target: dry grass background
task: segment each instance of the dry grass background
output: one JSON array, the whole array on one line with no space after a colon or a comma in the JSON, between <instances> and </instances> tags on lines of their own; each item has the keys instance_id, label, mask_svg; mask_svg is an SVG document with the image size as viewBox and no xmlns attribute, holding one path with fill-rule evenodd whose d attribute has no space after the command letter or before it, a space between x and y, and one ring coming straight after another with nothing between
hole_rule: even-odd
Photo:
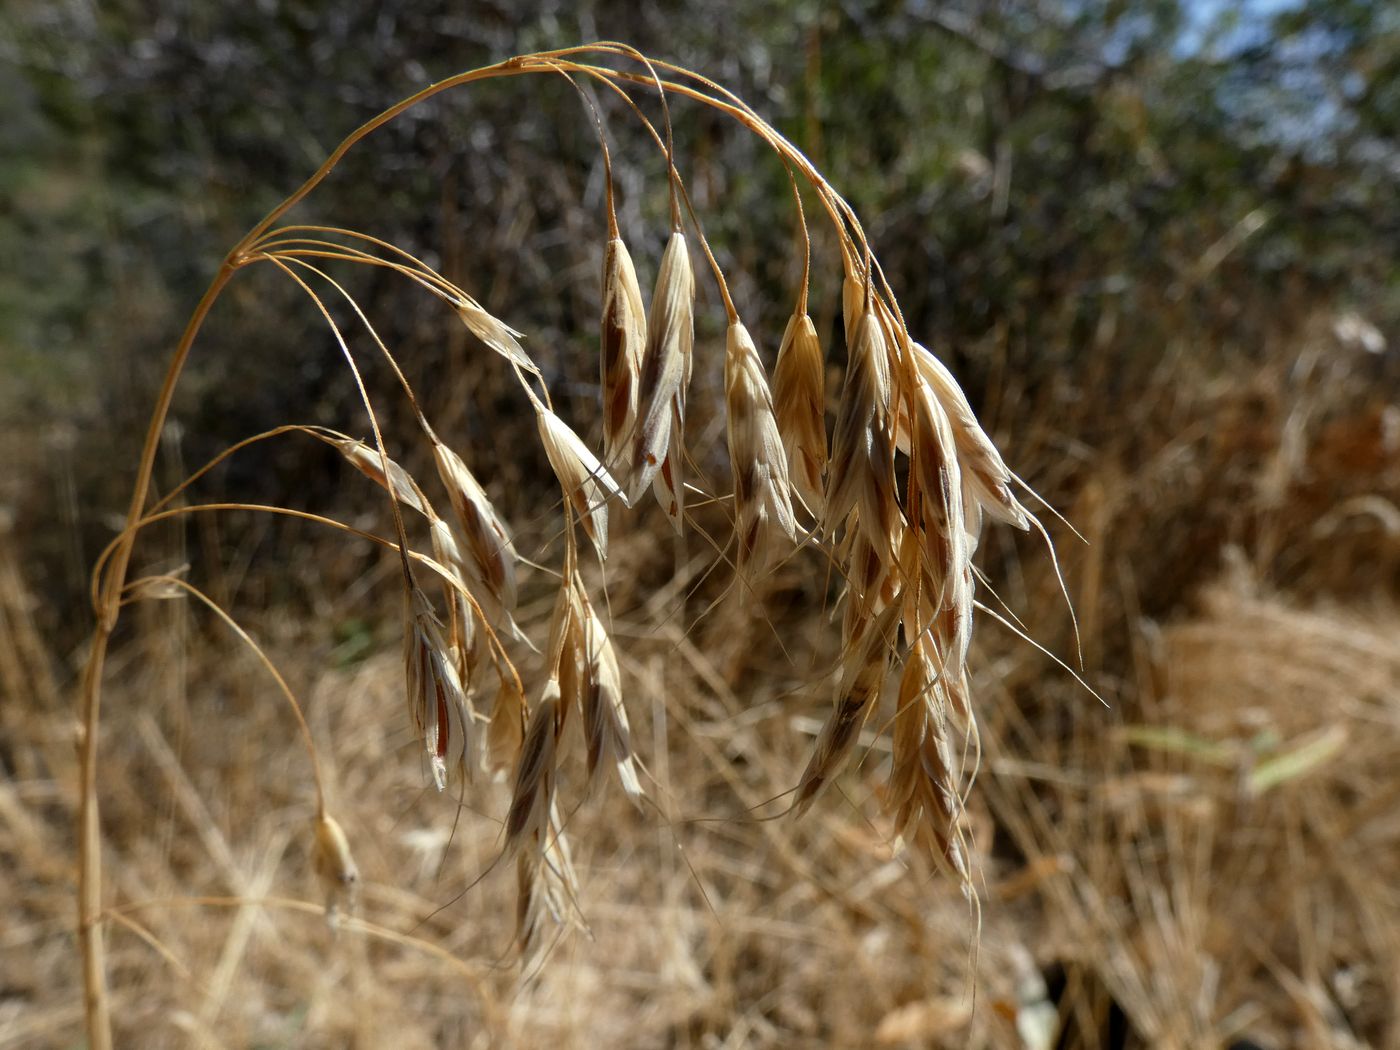
<instances>
[{"instance_id":1,"label":"dry grass background","mask_svg":"<svg viewBox=\"0 0 1400 1050\"><path fill-rule=\"evenodd\" d=\"M754 809L797 784L830 699L823 677L832 649L823 566L798 558L773 576L762 607L722 596L730 575L695 536L677 542L657 512L615 518L607 587L636 742L675 821L602 790L569 817L589 934L567 936L525 981L513 963L515 873L490 866L509 787L477 784L462 811L435 793L403 714L394 563L355 543L324 543L295 528L278 546L258 532L212 561L222 537L201 525L155 546L171 566L188 559L273 655L305 702L327 776L328 802L352 841L364 884L355 913L328 927L310 862L310 780L296 731L260 667L221 625L183 601L142 605L112 656L101 770L114 1008L119 1046L487 1047L1384 1047L1400 1045L1400 616L1393 602L1400 560L1400 419L1396 419L1394 350L1368 355L1335 334L1330 304L1280 303L1279 337L1244 359L1216 354L1211 332L1152 363L1074 345L1070 317L1045 319L1045 339L1068 364L1053 380L1020 377L993 340L971 356L992 375L983 417L1013 466L1067 515L1089 542L1055 531L1099 703L1043 654L983 616L971 660L987 752L966 820L984 900L980 924L956 886L913 856L896 855L876 796L889 756L878 746L804 819L756 820ZM5 528L0 540L0 1048L83 1045L74 916L76 779L71 676L81 661L45 624L25 560L32 538ZM979 558L996 590L1042 645L1070 660L1071 620L1037 545L991 533ZM554 537L540 457L502 465L493 487L532 554ZM724 463L717 390L694 405L697 460ZM388 527L377 492L330 460L338 485L361 486L361 525ZM521 624L538 635L553 602L546 580L525 587ZM481 411L503 425L497 389L484 386ZM1162 326L1192 328L1163 297ZM463 417L468 403L456 388L440 395ZM583 783L582 763L565 767L566 785Z\"/></svg>"},{"instance_id":2,"label":"dry grass background","mask_svg":"<svg viewBox=\"0 0 1400 1050\"><path fill-rule=\"evenodd\" d=\"M1104 709L1036 651L985 620L972 659L989 748L969 817L986 900L980 935L957 887L890 849L890 831L871 804L883 755L873 751L834 797L801 820L754 821L747 810L795 785L826 698L812 683L829 639L817 569L791 564L775 576L763 612L729 601L695 625L692 620L724 584L712 579L674 616L671 605L710 567L709 551L677 547L659 518L620 525L608 580L638 744L679 818L673 827L606 791L571 816L589 935L568 937L526 983L508 962L514 921L514 876L499 870L467 889L492 858L505 787L473 788L454 834L455 807L432 792L401 712L401 672L391 616L379 622L372 597L387 568L376 562L342 594L313 594L314 619L266 609L251 621L303 695L327 770L329 802L353 841L365 885L358 911L336 932L327 927L308 862L309 778L288 717L251 657L179 601L150 604L114 660L103 766L108 875L123 918L111 931L111 968L120 1046L1230 1046L1392 1046L1400 1036L1400 825L1395 818L1400 752L1400 620L1389 606L1346 601L1328 582L1395 564L1387 507L1398 491L1391 422L1371 416L1366 385L1287 388L1296 357L1257 378L1186 386L1174 410L1203 433L1135 433L1131 448L1086 450L1070 513L1091 543L1060 539L1084 631L1088 675L1112 705ZM0 991L0 1046L77 1046L81 1021L72 920L73 723L60 660L36 633L19 548L6 533L1 581L6 779L0 785L4 981ZM1065 615L1041 556L1008 548L992 553L1004 597L1050 646L1063 650ZM1186 613L1163 621L1142 616L1141 580L1182 569L1173 536L1218 516L1221 547L1193 552L1214 567ZM1263 557L1286 562L1297 586L1281 595L1259 584ZM1220 507L1223 463L1252 499ZM1024 428L1026 448L1051 442L1058 418ZM548 616L548 595L522 601L524 623Z\"/></svg>"}]
</instances>

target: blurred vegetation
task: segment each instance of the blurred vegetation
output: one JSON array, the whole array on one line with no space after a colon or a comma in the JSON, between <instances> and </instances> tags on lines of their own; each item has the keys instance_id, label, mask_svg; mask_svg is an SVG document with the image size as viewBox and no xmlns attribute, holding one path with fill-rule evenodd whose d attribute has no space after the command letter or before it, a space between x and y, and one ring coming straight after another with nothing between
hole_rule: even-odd
<instances>
[{"instance_id":1,"label":"blurred vegetation","mask_svg":"<svg viewBox=\"0 0 1400 1050\"><path fill-rule=\"evenodd\" d=\"M693 8L615 3L490 5L278 2L90 5L19 0L7 6L0 80L9 103L0 126L0 361L5 419L45 440L22 451L1 497L15 506L40 562L38 587L56 597L54 619L82 632L75 594L130 480L108 453L134 452L157 378L180 325L227 246L302 179L347 130L421 84L513 52L609 35L699 68L744 95L809 152L865 216L915 332L949 357L980 407L1026 399L1065 418L1063 441L1097 446L1123 423L1118 411L1165 361L1189 353L1209 371L1257 359L1320 313L1360 307L1367 322L1393 335L1399 317L1400 15L1357 0L1233 6L1164 0L1136 3L735 3ZM300 214L361 227L424 254L530 332L549 368L583 399L591 395L601 205L597 146L566 84L497 83L417 110L357 153ZM346 379L323 330L291 289L256 274L214 316L180 410L191 464L233 438L291 418L348 426ZM677 126L709 234L743 281L740 304L773 342L789 307L797 262L783 172L709 113L692 113ZM361 274L356 285L447 406L475 393L462 336L400 286ZM655 153L606 102L620 158L625 231L644 259L659 245L663 204ZM329 499L334 471L299 448L240 458L221 483L278 480L285 499ZM817 277L830 324L834 260ZM43 529L58 495L65 529ZM492 418L456 410L457 423Z\"/></svg>"}]
</instances>

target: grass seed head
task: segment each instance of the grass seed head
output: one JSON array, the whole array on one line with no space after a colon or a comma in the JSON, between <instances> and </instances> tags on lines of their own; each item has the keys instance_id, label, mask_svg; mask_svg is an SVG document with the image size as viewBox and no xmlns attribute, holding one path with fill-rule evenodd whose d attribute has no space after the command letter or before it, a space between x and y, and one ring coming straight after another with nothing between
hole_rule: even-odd
<instances>
[{"instance_id":1,"label":"grass seed head","mask_svg":"<svg viewBox=\"0 0 1400 1050\"><path fill-rule=\"evenodd\" d=\"M468 298L457 305L459 316L469 330L490 348L512 363L534 374L539 374L539 369L521 345L519 339L524 338L523 334L511 328L488 312L472 299Z\"/></svg>"},{"instance_id":2,"label":"grass seed head","mask_svg":"<svg viewBox=\"0 0 1400 1050\"><path fill-rule=\"evenodd\" d=\"M341 826L333 817L323 813L316 820L312 850L312 866L325 894L328 918L333 922L341 908L353 908L359 887L360 875L350 850L347 838Z\"/></svg>"},{"instance_id":3,"label":"grass seed head","mask_svg":"<svg viewBox=\"0 0 1400 1050\"><path fill-rule=\"evenodd\" d=\"M629 495L634 500L656 479L664 461L671 460L671 471L665 482L665 495L673 500L679 513L681 489L677 451L684 446L677 431L683 431L685 397L691 375L694 328L695 281L685 236L681 231L673 231L662 257L648 319L647 336L639 389L638 420ZM672 511L663 499L663 510Z\"/></svg>"},{"instance_id":4,"label":"grass seed head","mask_svg":"<svg viewBox=\"0 0 1400 1050\"><path fill-rule=\"evenodd\" d=\"M738 562L741 575L750 576L766 568L769 531L779 531L790 540L795 539L796 527L792 511L787 460L777 428L772 398L755 345L746 327L736 321L728 327L725 371L728 443L734 484L735 526L738 539Z\"/></svg>"},{"instance_id":5,"label":"grass seed head","mask_svg":"<svg viewBox=\"0 0 1400 1050\"><path fill-rule=\"evenodd\" d=\"M333 441L335 446L350 464L388 491L401 503L428 517L432 517L432 513L422 492L407 470L395 461L389 458L387 478L384 469L384 459L376 449L360 441L346 438Z\"/></svg>"},{"instance_id":6,"label":"grass seed head","mask_svg":"<svg viewBox=\"0 0 1400 1050\"><path fill-rule=\"evenodd\" d=\"M840 400L828 476L825 523L828 534L835 532L854 508L859 510L858 520L868 539L885 560L894 560L890 541L898 515L891 408L893 402L888 341L875 309L864 310L854 326L855 338L850 348L847 372Z\"/></svg>"},{"instance_id":7,"label":"grass seed head","mask_svg":"<svg viewBox=\"0 0 1400 1050\"><path fill-rule=\"evenodd\" d=\"M427 754L434 781L439 791L444 791L449 773L455 772L469 780L470 768L467 758L470 712L450 649L443 638L441 626L423 592L415 585L407 591L404 658L409 712Z\"/></svg>"},{"instance_id":8,"label":"grass seed head","mask_svg":"<svg viewBox=\"0 0 1400 1050\"><path fill-rule=\"evenodd\" d=\"M583 601L582 633L585 650L586 680L582 696L581 717L587 751L587 767L590 779L596 783L598 769L606 762L615 766L620 782L628 795L635 800L643 795L632 747L629 721L623 704L620 671L610 638L591 603L585 597Z\"/></svg>"},{"instance_id":9,"label":"grass seed head","mask_svg":"<svg viewBox=\"0 0 1400 1050\"><path fill-rule=\"evenodd\" d=\"M607 555L608 501L615 497L625 497L614 478L577 434L552 411L540 404L537 408L539 433L548 459L583 528L596 547L600 560L605 560Z\"/></svg>"},{"instance_id":10,"label":"grass seed head","mask_svg":"<svg viewBox=\"0 0 1400 1050\"><path fill-rule=\"evenodd\" d=\"M460 456L443 444L434 441L434 456L440 477L448 493L458 528L450 537L458 552L456 561L474 592L485 591L504 614L513 612L517 599L516 565L517 555L508 530L483 489Z\"/></svg>"},{"instance_id":11,"label":"grass seed head","mask_svg":"<svg viewBox=\"0 0 1400 1050\"><path fill-rule=\"evenodd\" d=\"M964 393L949 369L934 355L920 344L912 343L916 366L921 377L929 386L950 422L952 437L962 464L962 481L975 503L997 520L1023 530L1030 528L1029 514L1016 498L1010 487L1012 476L996 447L980 425Z\"/></svg>"},{"instance_id":12,"label":"grass seed head","mask_svg":"<svg viewBox=\"0 0 1400 1050\"><path fill-rule=\"evenodd\" d=\"M601 327L601 369L604 460L625 483L630 472L633 437L637 423L641 375L647 336L645 309L633 263L624 243L619 237L609 241L605 250L603 281L603 305Z\"/></svg>"},{"instance_id":13,"label":"grass seed head","mask_svg":"<svg viewBox=\"0 0 1400 1050\"><path fill-rule=\"evenodd\" d=\"M773 401L778 429L784 443L792 486L812 514L819 519L824 511L823 477L828 455L828 445L825 424L825 372L824 357L814 324L806 313L791 317L785 331L776 362L773 381Z\"/></svg>"},{"instance_id":14,"label":"grass seed head","mask_svg":"<svg viewBox=\"0 0 1400 1050\"><path fill-rule=\"evenodd\" d=\"M547 681L527 726L517 765L512 798L505 824L505 850L509 852L545 833L547 816L553 804L557 739L560 722L560 689L558 679L552 676Z\"/></svg>"}]
</instances>

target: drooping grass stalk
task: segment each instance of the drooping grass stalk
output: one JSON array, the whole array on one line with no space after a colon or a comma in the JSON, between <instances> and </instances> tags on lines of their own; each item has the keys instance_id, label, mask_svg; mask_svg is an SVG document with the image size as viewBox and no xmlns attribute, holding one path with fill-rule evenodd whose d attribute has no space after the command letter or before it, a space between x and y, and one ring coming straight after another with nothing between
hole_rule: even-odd
<instances>
[{"instance_id":1,"label":"drooping grass stalk","mask_svg":"<svg viewBox=\"0 0 1400 1050\"><path fill-rule=\"evenodd\" d=\"M748 587L774 544L799 540L794 508L806 507L814 520L807 535L838 568L846 589L836 704L797 789L795 811L806 810L843 770L892 670L903 662L896 769L891 787L898 835L918 842L975 897L959 826L966 779L952 769L947 719L976 740L965 669L974 603L972 557L984 515L1023 528L1035 521L1010 492L1010 475L945 368L914 340L854 210L797 148L737 96L701 75L611 41L513 58L440 81L395 104L348 135L306 182L259 221L227 254L177 342L146 431L124 527L98 559L91 588L98 620L81 684L79 926L89 1047L111 1050L111 1018L105 977L98 769L103 670L124 601L157 584L207 603L253 649L279 682L305 740L316 789L319 857L351 881L356 877L341 830L327 814L315 746L298 702L269 659L232 617L183 580L165 576L127 582L137 538L149 524L194 513L253 509L316 521L377 542L400 559L405 602L405 658L410 708L440 790L450 775L467 779L475 751L468 708L478 666L489 662L501 682L486 746L490 765L514 761L516 776L504 850L519 856L521 952L532 959L542 914L577 918L574 876L555 791L556 754L570 710L583 720L590 779L609 766L632 798L642 797L612 642L579 576L576 524L605 561L609 502L629 504L652 487L677 530L684 527L685 400L692 366L695 290L686 230L688 220L721 296L727 323L725 385L739 579ZM365 233L332 226L278 224L360 142L418 103L473 82L529 74L563 75L580 92L597 127L607 181L604 328L605 460L555 413L548 384L513 330L414 254ZM434 431L396 358L350 292L328 270L332 262L374 266L399 274L449 306L482 343L508 361L537 419L540 439L563 493L565 554L560 589L544 657L548 683L530 706L506 641L527 641L513 620L517 555L508 530L468 466ZM298 285L326 321L351 372L373 434L372 447L319 427L281 427L233 445L148 508L158 444L182 373L210 310L240 268L267 263ZM800 287L771 390L757 344L741 320L678 166L671 99L708 105L771 147L791 179L803 254ZM393 540L306 512L239 502L169 507L170 499L241 447L294 431L329 442L386 491L393 520ZM621 100L665 158L671 229L648 319L616 219L612 156L600 116L578 82L585 77ZM315 286L319 280L344 299L402 385L450 498L452 514L439 515L421 488L389 455L371 398L345 334ZM812 256L798 176L809 184L835 232L843 269L848 368L829 455L821 348L807 312ZM445 625L415 578L416 565L444 581ZM426 518L434 555L411 548L404 506ZM630 92L656 93L664 121L658 130Z\"/></svg>"}]
</instances>

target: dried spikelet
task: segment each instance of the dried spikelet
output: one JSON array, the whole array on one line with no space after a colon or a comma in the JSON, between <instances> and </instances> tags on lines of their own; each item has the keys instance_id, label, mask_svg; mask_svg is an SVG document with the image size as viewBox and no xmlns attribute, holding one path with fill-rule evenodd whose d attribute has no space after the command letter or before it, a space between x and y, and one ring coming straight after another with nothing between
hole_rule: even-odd
<instances>
[{"instance_id":1,"label":"dried spikelet","mask_svg":"<svg viewBox=\"0 0 1400 1050\"><path fill-rule=\"evenodd\" d=\"M538 428L547 457L567 497L571 503L585 531L596 547L600 560L605 559L607 554L608 499L624 495L613 477L576 433L554 413L542 405L537 405Z\"/></svg>"},{"instance_id":2,"label":"dried spikelet","mask_svg":"<svg viewBox=\"0 0 1400 1050\"><path fill-rule=\"evenodd\" d=\"M434 441L434 457L440 477L447 491L460 532L459 564L475 594L484 590L504 614L512 612L516 606L517 590L515 567L517 556L508 530L481 486L461 458L445 445ZM489 616L494 614L483 605Z\"/></svg>"},{"instance_id":3,"label":"dried spikelet","mask_svg":"<svg viewBox=\"0 0 1400 1050\"><path fill-rule=\"evenodd\" d=\"M577 905L577 879L572 862L571 852L555 802L551 804L547 829L530 849L522 850L517 859L517 942L521 955L522 967L527 973L535 969L546 941L542 934L546 913L557 925L587 929Z\"/></svg>"},{"instance_id":4,"label":"dried spikelet","mask_svg":"<svg viewBox=\"0 0 1400 1050\"><path fill-rule=\"evenodd\" d=\"M773 401L778 429L786 450L791 484L811 513L819 519L824 511L823 475L826 467L828 448L825 426L825 386L824 357L814 324L808 314L800 313L791 318L785 331L775 367L773 382Z\"/></svg>"},{"instance_id":5,"label":"dried spikelet","mask_svg":"<svg viewBox=\"0 0 1400 1050\"><path fill-rule=\"evenodd\" d=\"M794 814L800 816L844 769L857 742L860 732L878 700L885 678L891 646L890 636L898 606L896 602L871 626L862 642L845 652L842 681L835 708L824 724L815 744L813 754L800 779L792 807Z\"/></svg>"},{"instance_id":6,"label":"dried spikelet","mask_svg":"<svg viewBox=\"0 0 1400 1050\"><path fill-rule=\"evenodd\" d=\"M499 676L499 684L487 731L486 766L494 778L501 779L516 763L520 753L524 732L525 698L517 677L502 672Z\"/></svg>"},{"instance_id":7,"label":"dried spikelet","mask_svg":"<svg viewBox=\"0 0 1400 1050\"><path fill-rule=\"evenodd\" d=\"M454 771L468 779L470 771L467 761L469 710L451 653L442 636L441 626L423 592L415 584L405 595L405 662L408 709L429 760L434 781L440 792L446 785L448 773Z\"/></svg>"},{"instance_id":8,"label":"dried spikelet","mask_svg":"<svg viewBox=\"0 0 1400 1050\"><path fill-rule=\"evenodd\" d=\"M433 517L427 501L419 487L405 468L392 459L388 459L388 471L387 478L384 469L384 461L377 449L353 439L345 438L332 442L350 464L388 491L401 503L428 517Z\"/></svg>"},{"instance_id":9,"label":"dried spikelet","mask_svg":"<svg viewBox=\"0 0 1400 1050\"><path fill-rule=\"evenodd\" d=\"M921 640L911 649L900 684L892 749L892 764L886 798L887 808L894 813L896 833L907 842L915 838L925 843L935 863L954 872L965 884L968 870L955 827L961 803L947 735L946 714L937 671L926 650L927 642Z\"/></svg>"},{"instance_id":10,"label":"dried spikelet","mask_svg":"<svg viewBox=\"0 0 1400 1050\"><path fill-rule=\"evenodd\" d=\"M908 492L910 515L920 532L924 561L921 565L935 609L959 598L960 585L970 565L970 551L963 511L964 506L961 467L954 441L951 423L928 383L918 377L911 397L914 413L910 429L910 480Z\"/></svg>"},{"instance_id":11,"label":"dried spikelet","mask_svg":"<svg viewBox=\"0 0 1400 1050\"><path fill-rule=\"evenodd\" d=\"M643 795L632 748L629 721L622 700L620 673L611 641L592 604L584 597L582 628L586 658L586 680L581 699L581 718L587 751L587 768L591 782L596 782L597 771L604 762L614 763L620 781L627 794L635 800Z\"/></svg>"},{"instance_id":12,"label":"dried spikelet","mask_svg":"<svg viewBox=\"0 0 1400 1050\"><path fill-rule=\"evenodd\" d=\"M531 716L523 741L517 766L512 798L505 825L505 851L509 852L523 844L533 836L544 832L553 801L557 737L560 720L560 690L558 680L552 677L545 684L540 700Z\"/></svg>"},{"instance_id":13,"label":"dried spikelet","mask_svg":"<svg viewBox=\"0 0 1400 1050\"><path fill-rule=\"evenodd\" d=\"M912 343L915 361L921 376L929 385L950 422L954 442L963 466L963 481L980 506L998 520L1023 530L1030 527L1029 514L1015 497L1010 488L1011 474L996 447L980 425L964 393L949 369L934 355L920 344Z\"/></svg>"},{"instance_id":14,"label":"dried spikelet","mask_svg":"<svg viewBox=\"0 0 1400 1050\"><path fill-rule=\"evenodd\" d=\"M750 576L766 568L767 533L773 528L794 540L796 528L791 505L787 463L774 415L773 403L756 348L746 328L737 321L728 327L725 375L728 443L735 490L736 533L738 538L738 561L740 574Z\"/></svg>"},{"instance_id":15,"label":"dried spikelet","mask_svg":"<svg viewBox=\"0 0 1400 1050\"><path fill-rule=\"evenodd\" d=\"M316 820L312 853L312 865L325 893L327 917L333 923L341 906L353 908L358 891L360 876L343 829L335 819L327 814L322 814Z\"/></svg>"},{"instance_id":16,"label":"dried spikelet","mask_svg":"<svg viewBox=\"0 0 1400 1050\"><path fill-rule=\"evenodd\" d=\"M842 299L844 333L847 350L855 343L857 325L865 310L865 285L860 279L856 278L848 266L843 280Z\"/></svg>"},{"instance_id":17,"label":"dried spikelet","mask_svg":"<svg viewBox=\"0 0 1400 1050\"><path fill-rule=\"evenodd\" d=\"M457 306L458 313L465 326L486 345L512 363L534 374L539 374L538 368L518 341L524 334L511 328L488 312L472 299L468 298Z\"/></svg>"},{"instance_id":18,"label":"dried spikelet","mask_svg":"<svg viewBox=\"0 0 1400 1050\"><path fill-rule=\"evenodd\" d=\"M451 571L458 584L468 591L481 608L483 616L497 629L528 645L529 641L519 629L505 603L506 598L514 602L515 582L513 562L501 551L501 565L482 565L471 554L474 548L459 525L435 518L430 521L429 530L435 559ZM498 593L488 582L488 573L503 569L503 578L509 586L504 594ZM455 605L469 613L471 609L464 596L454 587L450 587ZM474 637L474 644L479 643L479 638Z\"/></svg>"},{"instance_id":19,"label":"dried spikelet","mask_svg":"<svg viewBox=\"0 0 1400 1050\"><path fill-rule=\"evenodd\" d=\"M888 546L897 515L891 406L892 394L887 338L874 309L865 309L857 322L838 411L828 478L825 525L828 535L835 532L853 509L859 507L859 523L874 547L892 561L894 552Z\"/></svg>"},{"instance_id":20,"label":"dried spikelet","mask_svg":"<svg viewBox=\"0 0 1400 1050\"><path fill-rule=\"evenodd\" d=\"M669 462L671 468L662 480L661 503L674 523L683 511L679 452L682 448L685 397L690 378L694 331L693 319L695 286L685 235L678 230L672 232L662 258L648 318L647 338L641 373L636 433L628 495L633 501L659 476L663 462Z\"/></svg>"},{"instance_id":21,"label":"dried spikelet","mask_svg":"<svg viewBox=\"0 0 1400 1050\"><path fill-rule=\"evenodd\" d=\"M647 335L645 310L633 263L624 243L619 237L609 241L605 250L603 278L603 304L601 328L601 368L604 460L624 481L631 467L632 443L638 415L639 389Z\"/></svg>"}]
</instances>

